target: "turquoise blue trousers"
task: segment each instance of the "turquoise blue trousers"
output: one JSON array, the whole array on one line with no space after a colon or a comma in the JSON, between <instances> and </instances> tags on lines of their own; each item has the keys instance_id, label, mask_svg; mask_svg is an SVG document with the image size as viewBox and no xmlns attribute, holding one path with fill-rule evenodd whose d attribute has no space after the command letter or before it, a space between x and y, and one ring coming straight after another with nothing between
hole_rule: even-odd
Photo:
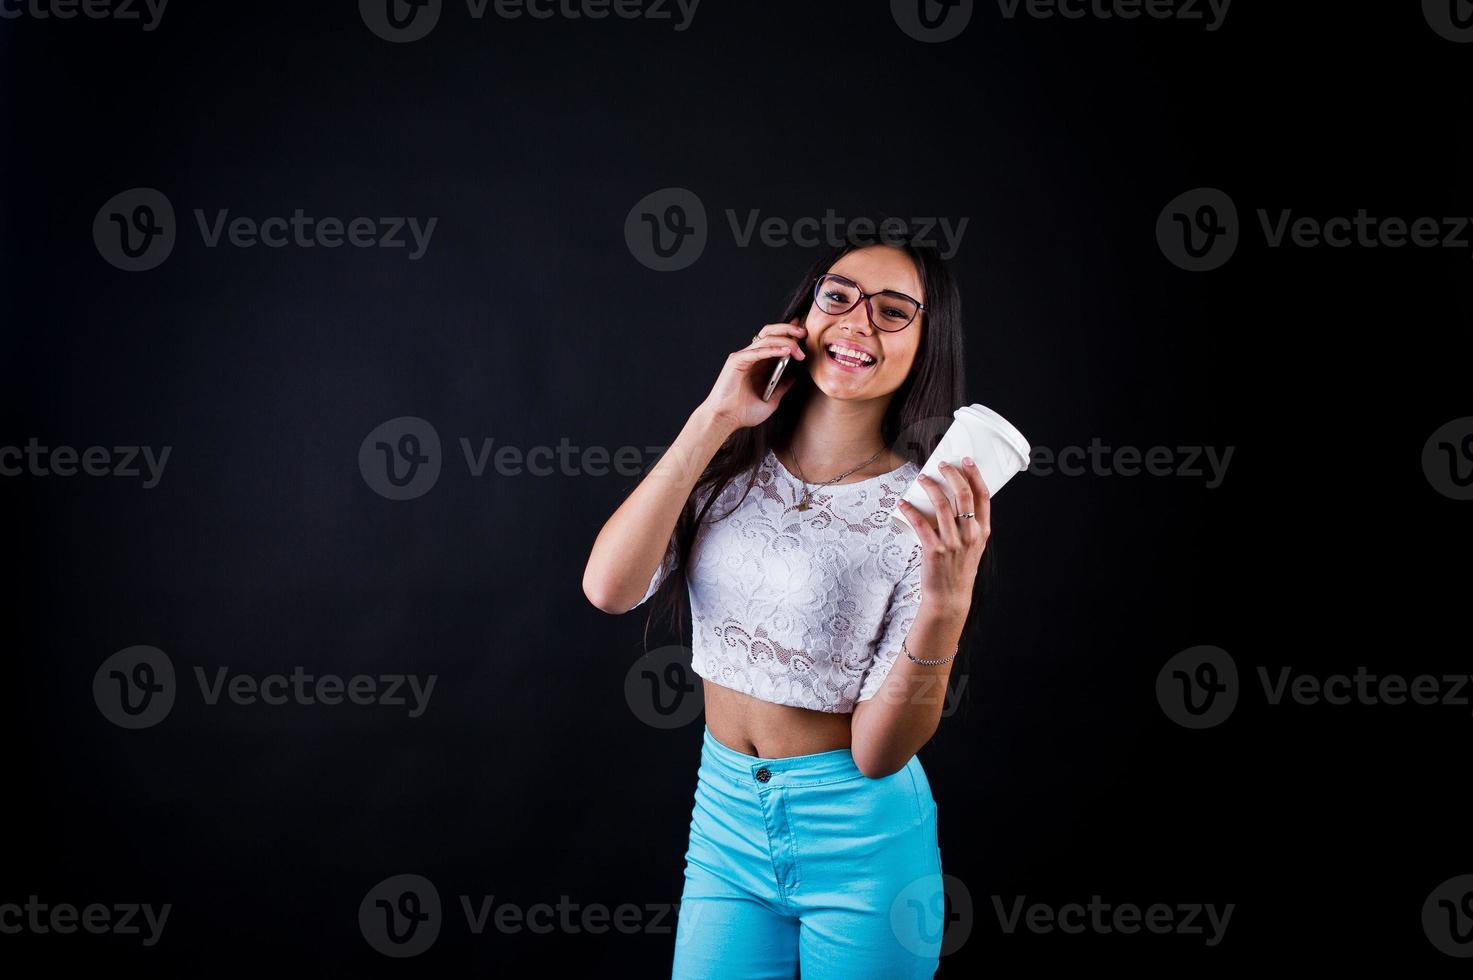
<instances>
[{"instance_id":1,"label":"turquoise blue trousers","mask_svg":"<svg viewBox=\"0 0 1473 980\"><path fill-rule=\"evenodd\" d=\"M945 911L935 804L925 772L916 756L892 775L872 780L859 770L848 748L807 755L764 759L724 746L705 728L676 934L672 980L792 980L801 973L802 980L903 980L932 977L937 969Z\"/></svg>"}]
</instances>

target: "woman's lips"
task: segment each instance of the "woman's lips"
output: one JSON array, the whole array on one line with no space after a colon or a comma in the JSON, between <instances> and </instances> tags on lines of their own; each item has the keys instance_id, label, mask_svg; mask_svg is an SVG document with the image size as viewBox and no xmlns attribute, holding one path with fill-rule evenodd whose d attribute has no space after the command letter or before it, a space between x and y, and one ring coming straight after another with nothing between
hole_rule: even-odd
<instances>
[{"instance_id":1,"label":"woman's lips","mask_svg":"<svg viewBox=\"0 0 1473 980\"><path fill-rule=\"evenodd\" d=\"M826 346L825 353L830 362L834 364L837 368L848 373L858 374L867 372L876 366L878 360L876 359L867 364L862 364L856 359L841 355L837 355L830 347Z\"/></svg>"}]
</instances>

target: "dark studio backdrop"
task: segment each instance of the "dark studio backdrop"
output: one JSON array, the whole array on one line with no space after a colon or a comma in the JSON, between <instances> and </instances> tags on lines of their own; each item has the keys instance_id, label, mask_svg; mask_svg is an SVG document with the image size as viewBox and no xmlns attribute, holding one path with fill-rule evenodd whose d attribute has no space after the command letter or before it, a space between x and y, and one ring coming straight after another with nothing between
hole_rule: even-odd
<instances>
[{"instance_id":1,"label":"dark studio backdrop","mask_svg":"<svg viewBox=\"0 0 1473 980\"><path fill-rule=\"evenodd\" d=\"M724 359L774 316L818 247L804 234L864 233L855 218L898 216L951 253L967 320L967 394L1018 424L1036 455L993 504L995 582L938 736L920 752L936 797L949 909L941 976L1107 964L1215 975L1258 965L1368 966L1450 976L1473 950L1467 805L1468 641L1470 262L1470 147L1468 5L1193 4L1069 6L1080 18L1009 3L704 3L623 7L637 16L513 18L456 3L409 5L171 3L164 9L5 0L0 26L1 487L9 584L3 693L6 840L0 859L1 971L23 977L60 963L172 975L668 975L701 737L699 706L665 668L681 638L644 622L594 610L579 583L594 535L711 387ZM384 935L382 903L418 918L414 934ZM1421 218L1426 245L1386 243ZM312 675L303 697L270 677Z\"/></svg>"}]
</instances>

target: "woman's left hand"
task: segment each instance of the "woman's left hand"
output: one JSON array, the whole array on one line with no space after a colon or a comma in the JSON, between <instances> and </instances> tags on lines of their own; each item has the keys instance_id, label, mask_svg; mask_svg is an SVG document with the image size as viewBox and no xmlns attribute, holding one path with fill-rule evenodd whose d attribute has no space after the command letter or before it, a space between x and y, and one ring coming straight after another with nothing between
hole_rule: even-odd
<instances>
[{"instance_id":1,"label":"woman's left hand","mask_svg":"<svg viewBox=\"0 0 1473 980\"><path fill-rule=\"evenodd\" d=\"M975 518L958 518L958 509L952 506L940 484L923 474L917 475L935 508L936 518L933 522L906 500L899 503L921 541L923 552L921 580L922 604L937 612L965 616L970 610L976 573L990 533L990 495L975 463L966 457L960 470L946 463L941 463L941 472L952 488L961 512L975 512Z\"/></svg>"}]
</instances>

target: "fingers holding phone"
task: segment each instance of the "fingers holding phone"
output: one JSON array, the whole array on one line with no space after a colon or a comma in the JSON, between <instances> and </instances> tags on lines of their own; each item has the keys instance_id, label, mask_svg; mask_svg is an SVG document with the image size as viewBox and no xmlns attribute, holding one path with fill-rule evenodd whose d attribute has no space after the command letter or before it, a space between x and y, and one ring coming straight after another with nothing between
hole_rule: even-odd
<instances>
[{"instance_id":1,"label":"fingers holding phone","mask_svg":"<svg viewBox=\"0 0 1473 980\"><path fill-rule=\"evenodd\" d=\"M754 338L754 344L766 337L791 336L797 341L797 355L804 360L807 355L803 348L803 342L806 336L806 328L800 325L798 318L794 317L791 321L783 324L771 324L764 326ZM764 402L770 401L773 395L790 364L793 354L788 354L781 358L772 370L761 397ZM781 389L785 393L793 382L793 378L789 377L788 383Z\"/></svg>"},{"instance_id":2,"label":"fingers holding phone","mask_svg":"<svg viewBox=\"0 0 1473 980\"><path fill-rule=\"evenodd\" d=\"M785 368L791 359L805 360L808 356L801 343L806 332L796 319L787 323L774 323L763 326L750 345L729 355L706 401L706 405L720 417L728 419L739 427L753 426L765 421L774 411L782 396L795 381L795 373ZM773 387L773 374L779 372L779 379Z\"/></svg>"},{"instance_id":3,"label":"fingers holding phone","mask_svg":"<svg viewBox=\"0 0 1473 980\"><path fill-rule=\"evenodd\" d=\"M792 355L786 355L778 361L771 374L762 396L764 402L769 401L783 376L786 368L791 360ZM790 376L789 381L791 386L792 379Z\"/></svg>"},{"instance_id":4,"label":"fingers holding phone","mask_svg":"<svg viewBox=\"0 0 1473 980\"><path fill-rule=\"evenodd\" d=\"M801 326L797 317L784 324L771 324L764 327L754 339L754 343L765 336L792 336L797 340L800 354L806 359L806 352L802 351L802 345L806 335L806 328ZM763 401L769 401L788 367L791 360L791 355L783 357L773 369L762 396ZM791 385L791 377L788 385L783 388L784 393Z\"/></svg>"}]
</instances>

